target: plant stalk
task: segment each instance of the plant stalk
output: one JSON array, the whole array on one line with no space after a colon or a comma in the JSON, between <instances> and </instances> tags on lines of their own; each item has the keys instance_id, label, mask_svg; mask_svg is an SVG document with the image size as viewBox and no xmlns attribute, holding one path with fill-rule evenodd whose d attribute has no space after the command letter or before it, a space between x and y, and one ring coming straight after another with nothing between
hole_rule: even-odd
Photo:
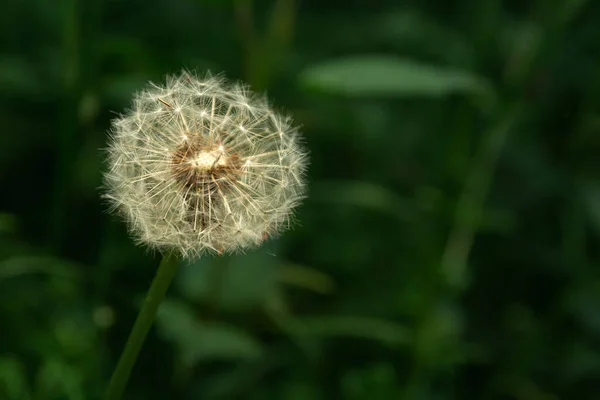
<instances>
[{"instance_id":1,"label":"plant stalk","mask_svg":"<svg viewBox=\"0 0 600 400\"><path fill-rule=\"evenodd\" d=\"M152 282L144 302L135 322L124 349L122 353L109 383L105 398L105 400L119 400L123 393L133 367L146 337L153 323L159 306L165 296L167 290L171 283L177 269L178 261L177 257L173 255L165 255L162 260L159 266L155 277Z\"/></svg>"}]
</instances>

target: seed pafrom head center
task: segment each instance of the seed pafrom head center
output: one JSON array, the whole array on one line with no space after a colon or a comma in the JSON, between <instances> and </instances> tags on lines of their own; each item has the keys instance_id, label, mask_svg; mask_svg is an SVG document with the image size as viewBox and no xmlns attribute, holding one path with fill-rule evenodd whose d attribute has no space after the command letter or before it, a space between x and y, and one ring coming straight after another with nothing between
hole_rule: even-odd
<instances>
[{"instance_id":1,"label":"seed pafrom head center","mask_svg":"<svg viewBox=\"0 0 600 400\"><path fill-rule=\"evenodd\" d=\"M217 167L221 167L227 165L227 159L221 150L209 151L211 152L202 151L190 160L190 164L195 168L199 170L203 170L207 171L213 169Z\"/></svg>"},{"instance_id":2,"label":"seed pafrom head center","mask_svg":"<svg viewBox=\"0 0 600 400\"><path fill-rule=\"evenodd\" d=\"M211 144L202 142L199 137L197 140L186 143L179 148L174 152L172 160L173 172L175 179L186 188L185 192L186 196L192 193L200 194L204 196L213 196L219 189L221 193L225 192L232 183L237 180L241 172L240 168L241 164L239 157L236 153L228 153L222 144ZM211 202L215 200L211 197Z\"/></svg>"}]
</instances>

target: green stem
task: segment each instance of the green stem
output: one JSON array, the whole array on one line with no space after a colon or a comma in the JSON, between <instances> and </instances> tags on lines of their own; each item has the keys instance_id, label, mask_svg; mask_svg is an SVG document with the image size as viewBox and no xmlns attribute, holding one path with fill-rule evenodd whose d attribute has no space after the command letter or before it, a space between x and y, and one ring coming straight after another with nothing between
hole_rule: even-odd
<instances>
[{"instance_id":1,"label":"green stem","mask_svg":"<svg viewBox=\"0 0 600 400\"><path fill-rule=\"evenodd\" d=\"M455 220L443 253L441 263L441 270L445 277L446 282L451 287L459 292L465 285L467 264L477 230L480 226L486 200L488 195L499 158L504 148L505 143L509 134L521 112L521 103L516 103L501 119L497 125L484 135L455 210Z\"/></svg>"},{"instance_id":2,"label":"green stem","mask_svg":"<svg viewBox=\"0 0 600 400\"><path fill-rule=\"evenodd\" d=\"M167 290L171 283L177 269L178 261L177 257L173 255L165 255L162 260L148 292L146 298L138 315L116 368L113 373L105 397L106 400L120 400L128 380L133 366L149 330L153 323L157 311L160 304L164 298Z\"/></svg>"}]
</instances>

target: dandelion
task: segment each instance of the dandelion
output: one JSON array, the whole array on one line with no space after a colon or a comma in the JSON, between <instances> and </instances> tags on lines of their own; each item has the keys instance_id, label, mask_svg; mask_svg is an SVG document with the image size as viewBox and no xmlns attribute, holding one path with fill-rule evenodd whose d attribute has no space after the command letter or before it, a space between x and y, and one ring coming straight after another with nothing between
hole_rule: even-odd
<instances>
[{"instance_id":1,"label":"dandelion","mask_svg":"<svg viewBox=\"0 0 600 400\"><path fill-rule=\"evenodd\" d=\"M135 96L132 109L113 121L108 152L108 169L105 174L106 197L114 209L123 216L137 242L165 253L107 388L106 399L116 400L121 398L131 371L160 304L175 274L179 258L194 259L207 252L219 253L240 251L259 244L268 237L278 234L290 225L294 209L304 197L305 187L303 176L307 163L306 153L300 145L298 133L291 120L271 109L265 98L252 93L242 84L229 84L221 77L207 76L201 80L185 71L179 75L169 77L164 86L152 85Z\"/></svg>"},{"instance_id":2,"label":"dandelion","mask_svg":"<svg viewBox=\"0 0 600 400\"><path fill-rule=\"evenodd\" d=\"M307 163L306 154L300 145L297 129L292 126L291 119L272 110L264 97L253 94L242 84L229 84L221 77L198 78L184 71L180 76L169 77L165 86L153 85L135 96L132 109L113 122L108 160L110 168L105 176L106 196L112 204L124 217L138 242L162 251L174 251L186 258L195 258L207 251L219 253L239 251L261 243L266 238L277 234L290 225L293 210L304 196L303 173Z\"/></svg>"}]
</instances>

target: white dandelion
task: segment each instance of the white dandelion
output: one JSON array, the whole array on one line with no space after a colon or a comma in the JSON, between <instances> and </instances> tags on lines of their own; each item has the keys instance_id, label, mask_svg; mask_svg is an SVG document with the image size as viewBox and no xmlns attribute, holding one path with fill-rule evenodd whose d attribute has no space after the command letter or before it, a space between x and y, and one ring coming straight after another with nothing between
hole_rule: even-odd
<instances>
[{"instance_id":1,"label":"white dandelion","mask_svg":"<svg viewBox=\"0 0 600 400\"><path fill-rule=\"evenodd\" d=\"M239 251L255 245L289 227L294 209L305 196L304 172L307 165L307 155L299 142L299 135L290 118L273 111L264 97L253 94L243 84L229 84L221 77L207 76L202 79L184 71L181 75L168 77L165 86L153 85L135 96L132 108L113 122L108 153L109 168L105 174L106 198L124 217L138 242L161 251L173 251L185 258L195 258L207 251L220 253Z\"/></svg>"}]
</instances>

